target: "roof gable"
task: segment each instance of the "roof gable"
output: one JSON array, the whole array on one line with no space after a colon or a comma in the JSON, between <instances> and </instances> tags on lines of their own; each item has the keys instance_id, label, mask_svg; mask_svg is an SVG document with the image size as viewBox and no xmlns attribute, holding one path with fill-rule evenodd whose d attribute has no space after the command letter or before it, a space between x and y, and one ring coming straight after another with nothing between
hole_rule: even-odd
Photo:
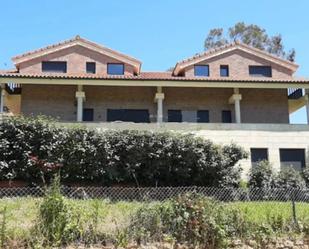
<instances>
[{"instance_id":1,"label":"roof gable","mask_svg":"<svg viewBox=\"0 0 309 249\"><path fill-rule=\"evenodd\" d=\"M187 59L181 61L177 63L173 71L173 75L177 76L183 70L188 67L206 60L208 59L212 59L219 56L235 51L239 50L251 55L258 57L270 62L281 66L290 70L293 72L297 71L298 65L294 63L289 61L275 56L271 54L256 48L247 45L239 42L235 42L224 46L209 50L205 52L198 54L194 55L194 56Z\"/></svg>"},{"instance_id":2,"label":"roof gable","mask_svg":"<svg viewBox=\"0 0 309 249\"><path fill-rule=\"evenodd\" d=\"M52 45L36 50L28 52L24 54L13 57L12 59L17 68L19 64L24 62L32 60L36 58L44 56L58 51L77 46L81 46L86 48L117 60L130 65L133 66L135 73L140 73L141 63L139 60L106 47L90 41L80 37L79 35L74 38L57 44Z\"/></svg>"}]
</instances>

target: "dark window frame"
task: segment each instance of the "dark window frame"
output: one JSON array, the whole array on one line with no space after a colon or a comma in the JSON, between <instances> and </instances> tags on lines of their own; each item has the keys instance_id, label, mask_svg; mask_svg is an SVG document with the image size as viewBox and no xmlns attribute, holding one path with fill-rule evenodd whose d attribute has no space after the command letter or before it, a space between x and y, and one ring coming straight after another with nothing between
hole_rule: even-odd
<instances>
[{"instance_id":1,"label":"dark window frame","mask_svg":"<svg viewBox=\"0 0 309 249\"><path fill-rule=\"evenodd\" d=\"M231 110L222 110L221 115L221 119L222 123L232 123L232 114ZM224 116L225 113L229 113L229 117L227 121L226 119L226 116Z\"/></svg>"},{"instance_id":2,"label":"dark window frame","mask_svg":"<svg viewBox=\"0 0 309 249\"><path fill-rule=\"evenodd\" d=\"M96 62L86 62L86 73L91 74L96 74Z\"/></svg>"},{"instance_id":3,"label":"dark window frame","mask_svg":"<svg viewBox=\"0 0 309 249\"><path fill-rule=\"evenodd\" d=\"M182 111L179 109L169 109L168 112L168 122L176 122L180 123L183 122ZM176 116L172 116L172 115L173 111L175 115L176 111L179 115L180 112L180 119L176 120L177 121L171 120L173 119L171 118Z\"/></svg>"},{"instance_id":4,"label":"dark window frame","mask_svg":"<svg viewBox=\"0 0 309 249\"><path fill-rule=\"evenodd\" d=\"M199 77L209 77L210 75L210 69L209 65L194 65L194 76ZM198 68L203 68L201 67L206 68L207 68L207 74L203 75L205 74L200 74Z\"/></svg>"},{"instance_id":5,"label":"dark window frame","mask_svg":"<svg viewBox=\"0 0 309 249\"><path fill-rule=\"evenodd\" d=\"M281 148L279 149L280 161L280 167L282 168L291 166L283 163L294 162L292 161L287 161L286 158L289 156L283 154L284 151L287 152L291 153L292 151L296 152L294 151L302 152L302 160L299 162L301 162L301 166L300 170L306 167L306 149L304 148ZM284 158L282 157L285 157L285 160Z\"/></svg>"},{"instance_id":6,"label":"dark window frame","mask_svg":"<svg viewBox=\"0 0 309 249\"><path fill-rule=\"evenodd\" d=\"M196 113L197 119L197 123L208 123L211 121L209 121L210 119L209 114L209 110L197 110L197 115ZM207 115L205 116L199 114L206 114L207 112ZM206 119L203 118L207 117L206 118Z\"/></svg>"},{"instance_id":7,"label":"dark window frame","mask_svg":"<svg viewBox=\"0 0 309 249\"><path fill-rule=\"evenodd\" d=\"M94 108L83 108L83 121L86 122L90 122L94 121ZM92 113L92 119L88 120L88 118L86 121L86 115L85 115L87 111L91 111Z\"/></svg>"},{"instance_id":8,"label":"dark window frame","mask_svg":"<svg viewBox=\"0 0 309 249\"><path fill-rule=\"evenodd\" d=\"M229 77L229 65L220 65L220 77ZM222 74L222 70L226 70L226 75L224 75Z\"/></svg>"},{"instance_id":9,"label":"dark window frame","mask_svg":"<svg viewBox=\"0 0 309 249\"><path fill-rule=\"evenodd\" d=\"M268 161L269 161L269 152L268 148L256 147L252 147L254 148L250 148L250 154L251 162L252 166L254 166L261 161L265 160ZM253 156L253 152L256 151L256 152L259 151L261 152L262 150L265 151L266 151L266 157L264 158L259 158L258 160L254 160L256 156ZM259 153L262 154L264 153Z\"/></svg>"},{"instance_id":10,"label":"dark window frame","mask_svg":"<svg viewBox=\"0 0 309 249\"><path fill-rule=\"evenodd\" d=\"M272 77L272 67L267 65L249 65L249 75L253 77ZM264 72L263 70L264 68Z\"/></svg>"},{"instance_id":11,"label":"dark window frame","mask_svg":"<svg viewBox=\"0 0 309 249\"><path fill-rule=\"evenodd\" d=\"M41 68L42 72L57 73L67 73L67 61L42 61L41 64ZM52 64L55 67L53 68L52 69ZM57 67L57 63L58 65L58 70ZM61 66L63 66L62 70L61 67Z\"/></svg>"},{"instance_id":12,"label":"dark window frame","mask_svg":"<svg viewBox=\"0 0 309 249\"><path fill-rule=\"evenodd\" d=\"M125 69L125 64L123 63L107 63L107 74L110 75L124 75ZM112 73L110 70L110 66L115 66L117 65L121 65L122 67L122 72L120 73Z\"/></svg>"},{"instance_id":13,"label":"dark window frame","mask_svg":"<svg viewBox=\"0 0 309 249\"><path fill-rule=\"evenodd\" d=\"M107 115L106 113L107 119L106 117L107 122L115 122L119 121L124 122L145 123L150 123L150 116L149 109L137 109L131 108L133 109L121 108L116 109L112 108L108 108L107 111ZM133 118L129 118L130 114L137 114L133 112L144 112L142 113L147 115L146 116L145 120L139 120L135 118L137 117L133 115ZM113 116L116 115L120 116L120 118L114 119ZM140 113L139 117L141 115ZM134 118L135 120L135 121L133 120Z\"/></svg>"}]
</instances>

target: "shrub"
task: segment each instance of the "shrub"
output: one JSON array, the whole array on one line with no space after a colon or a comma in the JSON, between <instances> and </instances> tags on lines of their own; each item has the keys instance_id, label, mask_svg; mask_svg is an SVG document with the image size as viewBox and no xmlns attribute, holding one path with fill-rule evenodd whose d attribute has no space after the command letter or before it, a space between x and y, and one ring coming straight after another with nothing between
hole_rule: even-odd
<instances>
[{"instance_id":1,"label":"shrub","mask_svg":"<svg viewBox=\"0 0 309 249\"><path fill-rule=\"evenodd\" d=\"M279 173L276 180L276 186L279 188L304 188L306 185L305 181L302 176L301 173L292 168L283 168Z\"/></svg>"},{"instance_id":2,"label":"shrub","mask_svg":"<svg viewBox=\"0 0 309 249\"><path fill-rule=\"evenodd\" d=\"M55 168L61 168L61 179L66 182L93 183L104 185L120 184L143 186L188 186L193 185L223 187L234 187L239 185L241 169L235 165L239 160L247 157L247 153L240 147L234 144L223 146L218 146L210 141L187 134L127 130L123 131L105 131L101 132L83 128L66 128L58 126L51 120L41 117L37 119L33 118L16 117L5 121L0 126L0 179L14 179L25 180L31 183L36 184L40 182L42 175L47 179L51 177Z\"/></svg>"},{"instance_id":3,"label":"shrub","mask_svg":"<svg viewBox=\"0 0 309 249\"><path fill-rule=\"evenodd\" d=\"M133 238L138 244L145 243L153 241L162 241L163 237L168 231L164 231L164 223L168 208L168 203L159 203L155 204L146 204L137 210L137 211L132 217L130 223L130 234Z\"/></svg>"},{"instance_id":4,"label":"shrub","mask_svg":"<svg viewBox=\"0 0 309 249\"><path fill-rule=\"evenodd\" d=\"M71 207L67 204L64 198L60 192L60 181L59 177L56 177L49 188L47 189L46 194L40 206L39 211L39 217L37 226L37 230L43 237L47 244L56 246L76 240L80 236L79 219L78 214L74 214Z\"/></svg>"},{"instance_id":5,"label":"shrub","mask_svg":"<svg viewBox=\"0 0 309 249\"><path fill-rule=\"evenodd\" d=\"M135 233L135 239L141 239L143 242L151 240L159 241L168 238L179 243L187 244L195 248L221 248L226 246L229 240L237 235L240 239L246 232L247 225L239 210L232 208L228 208L222 204L213 200L194 193L188 193L181 195L169 202L152 206L144 206L138 211L132 220L130 226Z\"/></svg>"},{"instance_id":6,"label":"shrub","mask_svg":"<svg viewBox=\"0 0 309 249\"><path fill-rule=\"evenodd\" d=\"M15 179L31 181L36 181L40 180L42 171L39 166L47 166L50 162L57 163L62 163L62 156L57 150L62 147L63 142L65 142L64 136L65 134L65 130L56 128L54 120L44 117L33 118L17 117L13 117L2 122L0 126L0 179ZM45 172L45 176L51 176L50 172ZM32 159L40 159L39 164L38 161Z\"/></svg>"},{"instance_id":7,"label":"shrub","mask_svg":"<svg viewBox=\"0 0 309 249\"><path fill-rule=\"evenodd\" d=\"M264 160L259 162L253 167L252 168L249 177L249 181L248 183L250 188L260 188L267 189L273 187L275 184L275 175L273 171L272 166L268 161Z\"/></svg>"},{"instance_id":8,"label":"shrub","mask_svg":"<svg viewBox=\"0 0 309 249\"><path fill-rule=\"evenodd\" d=\"M302 174L303 177L306 183L306 185L309 189L309 167L307 167L303 169Z\"/></svg>"}]
</instances>

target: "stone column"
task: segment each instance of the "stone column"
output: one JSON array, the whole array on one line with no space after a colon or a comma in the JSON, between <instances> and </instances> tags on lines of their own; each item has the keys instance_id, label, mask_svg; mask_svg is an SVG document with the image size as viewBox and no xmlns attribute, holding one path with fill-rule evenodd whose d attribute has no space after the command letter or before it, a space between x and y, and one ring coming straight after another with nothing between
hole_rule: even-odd
<instances>
[{"instance_id":1,"label":"stone column","mask_svg":"<svg viewBox=\"0 0 309 249\"><path fill-rule=\"evenodd\" d=\"M78 88L76 93L77 105L77 122L82 122L83 120L83 102L85 99L85 92L83 92L83 87L82 85L78 85Z\"/></svg>"},{"instance_id":2,"label":"stone column","mask_svg":"<svg viewBox=\"0 0 309 249\"><path fill-rule=\"evenodd\" d=\"M241 119L240 104L240 99L235 99L235 105L234 103L235 107L235 115L236 123L241 123Z\"/></svg>"},{"instance_id":3,"label":"stone column","mask_svg":"<svg viewBox=\"0 0 309 249\"><path fill-rule=\"evenodd\" d=\"M1 84L1 91L0 96L1 94L0 99L0 113L3 113L4 111L4 106L5 90L5 84Z\"/></svg>"},{"instance_id":4,"label":"stone column","mask_svg":"<svg viewBox=\"0 0 309 249\"><path fill-rule=\"evenodd\" d=\"M237 88L234 89L234 94L230 97L229 102L230 104L234 104L235 112L235 119L236 123L241 123L241 119L240 102L241 98L242 100L242 96L243 95L239 94L239 89Z\"/></svg>"},{"instance_id":5,"label":"stone column","mask_svg":"<svg viewBox=\"0 0 309 249\"><path fill-rule=\"evenodd\" d=\"M307 120L307 124L309 124L309 94L304 95L306 96L306 106Z\"/></svg>"},{"instance_id":6,"label":"stone column","mask_svg":"<svg viewBox=\"0 0 309 249\"><path fill-rule=\"evenodd\" d=\"M162 93L162 87L158 87L157 90L157 92L155 96L155 100L157 103L157 123L159 124L163 122L163 107L164 93Z\"/></svg>"}]
</instances>

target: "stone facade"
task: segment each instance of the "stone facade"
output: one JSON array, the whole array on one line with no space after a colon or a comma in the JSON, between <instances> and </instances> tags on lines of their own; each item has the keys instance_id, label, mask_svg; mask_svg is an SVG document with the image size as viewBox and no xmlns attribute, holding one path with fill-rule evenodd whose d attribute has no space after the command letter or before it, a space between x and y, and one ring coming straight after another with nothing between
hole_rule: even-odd
<instances>
[{"instance_id":1,"label":"stone facade","mask_svg":"<svg viewBox=\"0 0 309 249\"><path fill-rule=\"evenodd\" d=\"M94 108L94 121L106 122L106 111L108 108L115 109L148 109L150 114L150 121L156 122L157 107L154 101L156 90L154 87L117 87L95 86L84 86L84 90L86 97L84 104L84 108ZM210 123L221 123L221 110L231 110L233 121L235 121L234 114L234 105L228 102L229 98L233 93L233 89L205 88L201 89L193 88L163 88L165 98L163 103L164 117L164 121L167 121L167 111L170 109L178 109L186 111L209 110ZM58 117L64 121L76 121L76 104L75 93L78 87L74 86L30 85L24 85L23 88L21 102L21 111L25 114L43 114ZM242 98L241 103L241 114L243 123L289 123L287 92L283 89L241 89Z\"/></svg>"}]
</instances>

